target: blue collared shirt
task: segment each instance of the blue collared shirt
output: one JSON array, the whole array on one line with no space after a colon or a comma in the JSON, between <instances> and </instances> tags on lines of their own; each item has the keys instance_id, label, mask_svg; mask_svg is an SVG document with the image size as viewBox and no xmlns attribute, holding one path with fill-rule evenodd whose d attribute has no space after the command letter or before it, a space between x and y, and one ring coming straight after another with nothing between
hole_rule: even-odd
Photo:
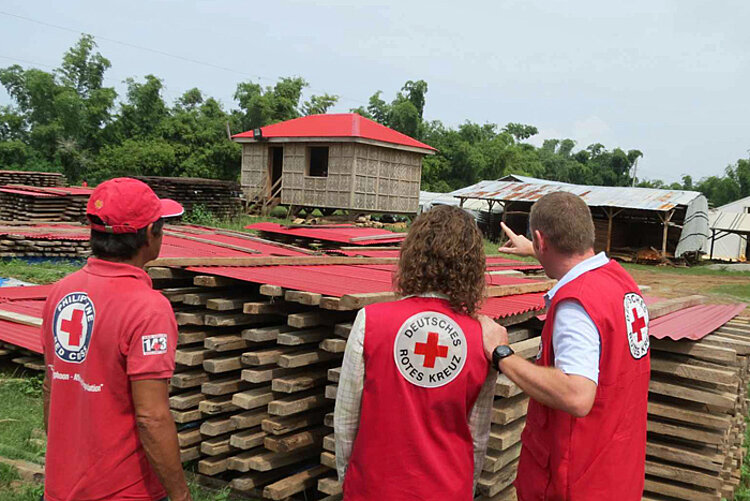
<instances>
[{"instance_id":1,"label":"blue collared shirt","mask_svg":"<svg viewBox=\"0 0 750 501\"><path fill-rule=\"evenodd\" d=\"M555 357L555 367L570 375L579 375L598 383L599 366L601 346L600 336L596 325L580 303L573 299L560 302L557 307L554 319L552 338L553 350ZM583 261L568 271L544 297L548 307L557 292L560 288L584 274L607 264L610 259L602 252Z\"/></svg>"}]
</instances>

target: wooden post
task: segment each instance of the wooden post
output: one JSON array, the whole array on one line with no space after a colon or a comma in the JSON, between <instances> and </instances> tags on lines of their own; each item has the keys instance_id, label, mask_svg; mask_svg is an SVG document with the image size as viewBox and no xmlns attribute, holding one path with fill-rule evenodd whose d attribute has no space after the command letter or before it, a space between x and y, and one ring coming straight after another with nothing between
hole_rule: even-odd
<instances>
[{"instance_id":1,"label":"wooden post","mask_svg":"<svg viewBox=\"0 0 750 501\"><path fill-rule=\"evenodd\" d=\"M611 248L611 240L613 220L613 216L612 209L605 209L605 212L608 218L608 226L607 235L606 252L608 256Z\"/></svg>"},{"instance_id":2,"label":"wooden post","mask_svg":"<svg viewBox=\"0 0 750 501\"><path fill-rule=\"evenodd\" d=\"M674 213L674 209L672 209L663 216L659 215L662 220L663 224L663 230L662 253L662 258L665 258L666 254L667 241L668 233L668 225Z\"/></svg>"},{"instance_id":3,"label":"wooden post","mask_svg":"<svg viewBox=\"0 0 750 501\"><path fill-rule=\"evenodd\" d=\"M461 197L460 200L459 207L462 208L463 208L465 200L466 200L465 198Z\"/></svg>"},{"instance_id":4,"label":"wooden post","mask_svg":"<svg viewBox=\"0 0 750 501\"><path fill-rule=\"evenodd\" d=\"M716 236L716 230L714 229L712 229L712 234L710 252L710 258L712 261L713 257L714 247Z\"/></svg>"}]
</instances>

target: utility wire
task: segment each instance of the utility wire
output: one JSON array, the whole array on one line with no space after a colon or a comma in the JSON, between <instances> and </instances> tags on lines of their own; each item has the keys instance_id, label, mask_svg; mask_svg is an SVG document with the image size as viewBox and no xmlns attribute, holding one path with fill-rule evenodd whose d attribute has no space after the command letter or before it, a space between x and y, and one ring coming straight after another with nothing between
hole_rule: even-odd
<instances>
[{"instance_id":1,"label":"utility wire","mask_svg":"<svg viewBox=\"0 0 750 501\"><path fill-rule=\"evenodd\" d=\"M212 63L191 58L157 49L152 48L89 33L97 39L106 41L127 47L145 51L176 59L225 71L262 80L266 80L270 82L276 82L277 80L264 76L241 71ZM0 11L0 15L6 16L69 32L79 34L88 32L67 27L4 11ZM339 96L339 99L362 105L366 104L359 100L348 98L344 96ZM326 93L322 90L309 87L313 92Z\"/></svg>"}]
</instances>

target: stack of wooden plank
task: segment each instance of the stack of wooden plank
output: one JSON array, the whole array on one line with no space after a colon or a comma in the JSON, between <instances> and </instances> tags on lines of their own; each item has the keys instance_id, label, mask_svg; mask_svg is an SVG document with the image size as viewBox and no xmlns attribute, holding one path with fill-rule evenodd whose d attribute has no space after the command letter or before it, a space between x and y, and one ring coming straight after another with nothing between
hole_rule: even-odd
<instances>
[{"instance_id":1,"label":"stack of wooden plank","mask_svg":"<svg viewBox=\"0 0 750 501\"><path fill-rule=\"evenodd\" d=\"M62 188L38 187L22 185L5 185L0 188L0 219L8 221L48 222L69 221L82 222L85 218L85 211L91 190L87 188L76 187Z\"/></svg>"},{"instance_id":2,"label":"stack of wooden plank","mask_svg":"<svg viewBox=\"0 0 750 501\"><path fill-rule=\"evenodd\" d=\"M187 213L192 213L198 206L219 218L226 218L236 215L241 209L241 191L237 182L212 179L179 177L154 177L142 176L136 178L149 185L160 198L169 198L180 202Z\"/></svg>"},{"instance_id":3,"label":"stack of wooden plank","mask_svg":"<svg viewBox=\"0 0 750 501\"><path fill-rule=\"evenodd\" d=\"M66 186L67 180L63 174L51 172L19 171L4 170L0 170L0 185L15 184L42 187L59 187Z\"/></svg>"},{"instance_id":4,"label":"stack of wooden plank","mask_svg":"<svg viewBox=\"0 0 750 501\"><path fill-rule=\"evenodd\" d=\"M652 339L652 378L650 384L645 499L654 500L671 499L711 500L732 499L740 482L748 405L747 390L750 379L750 323L747 318L735 318L700 340Z\"/></svg>"}]
</instances>

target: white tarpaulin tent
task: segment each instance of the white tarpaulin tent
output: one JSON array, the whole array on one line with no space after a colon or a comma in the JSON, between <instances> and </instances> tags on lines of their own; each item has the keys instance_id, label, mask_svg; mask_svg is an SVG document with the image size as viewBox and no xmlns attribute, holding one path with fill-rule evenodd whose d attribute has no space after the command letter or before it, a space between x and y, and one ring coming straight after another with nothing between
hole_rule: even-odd
<instances>
[{"instance_id":1,"label":"white tarpaulin tent","mask_svg":"<svg viewBox=\"0 0 750 501\"><path fill-rule=\"evenodd\" d=\"M750 197L746 197L723 206L709 212L709 224L711 233L704 247L704 251L709 258L712 254L714 259L747 261L748 241L747 232L750 232Z\"/></svg>"}]
</instances>

